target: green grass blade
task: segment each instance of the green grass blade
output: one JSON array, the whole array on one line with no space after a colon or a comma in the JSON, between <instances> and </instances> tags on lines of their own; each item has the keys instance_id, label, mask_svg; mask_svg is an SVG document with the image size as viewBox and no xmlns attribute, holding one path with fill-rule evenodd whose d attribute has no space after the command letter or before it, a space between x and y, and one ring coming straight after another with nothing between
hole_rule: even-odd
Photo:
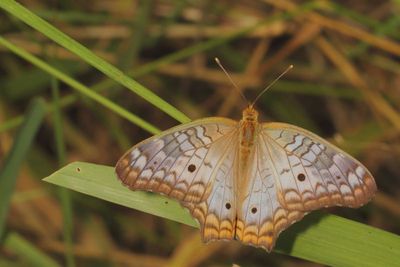
<instances>
[{"instance_id":1,"label":"green grass blade","mask_svg":"<svg viewBox=\"0 0 400 267\"><path fill-rule=\"evenodd\" d=\"M346 266L350 267L357 266L400 266L400 236L363 224L343 218L338 216L325 214L318 211L306 216L301 222L297 223L283 233L277 247L280 251L284 253L288 252L293 256L330 266Z\"/></svg>"},{"instance_id":2,"label":"green grass blade","mask_svg":"<svg viewBox=\"0 0 400 267\"><path fill-rule=\"evenodd\" d=\"M92 90L84 85L73 79L67 75L51 66L33 55L18 47L9 42L5 38L0 37L0 44L6 47L16 54L57 78L70 86L74 89L86 96L92 99L113 111L122 117L141 127L149 132L154 134L159 132L159 129L123 108Z\"/></svg>"},{"instance_id":3,"label":"green grass blade","mask_svg":"<svg viewBox=\"0 0 400 267\"><path fill-rule=\"evenodd\" d=\"M52 98L53 102L52 105L53 109L52 116L54 130L56 150L57 154L57 158L60 166L64 165L66 162L66 152L63 133L62 124L62 118L60 100L59 84L57 80L55 78L51 77L51 82Z\"/></svg>"},{"instance_id":4,"label":"green grass blade","mask_svg":"<svg viewBox=\"0 0 400 267\"><path fill-rule=\"evenodd\" d=\"M11 150L7 156L0 171L0 239L3 235L11 196L13 192L20 167L27 153L45 114L45 102L41 99L34 99L29 108L23 124L19 130L14 140Z\"/></svg>"},{"instance_id":5,"label":"green grass blade","mask_svg":"<svg viewBox=\"0 0 400 267\"><path fill-rule=\"evenodd\" d=\"M4 246L12 251L29 263L29 266L46 267L56 267L60 265L41 251L39 250L33 245L16 233L11 233L7 235L5 241Z\"/></svg>"},{"instance_id":6,"label":"green grass blade","mask_svg":"<svg viewBox=\"0 0 400 267\"><path fill-rule=\"evenodd\" d=\"M328 215L321 212L314 212L284 232L278 241L275 251L330 266L400 266L400 237L373 227L332 215ZM76 162L68 165L44 179L45 181L118 204L196 227L198 224L191 218L190 214L174 201L159 195L138 191L134 192L123 186L117 179L112 167L80 162Z\"/></svg>"},{"instance_id":7,"label":"green grass blade","mask_svg":"<svg viewBox=\"0 0 400 267\"><path fill-rule=\"evenodd\" d=\"M139 191L133 192L123 186L117 180L113 168L106 166L98 165L94 164L77 162L70 164L44 179L46 181L83 193L94 196L117 204L136 209L182 223L197 227L197 223L192 219L187 211L181 208L179 204L162 196Z\"/></svg>"},{"instance_id":8,"label":"green grass blade","mask_svg":"<svg viewBox=\"0 0 400 267\"><path fill-rule=\"evenodd\" d=\"M0 7L21 20L33 28L39 31L46 36L65 48L77 55L91 65L112 79L129 89L172 117L181 122L189 122L190 120L187 116L146 88L126 75L118 69L96 55L88 49L65 34L18 3L12 0L2 0L0 3Z\"/></svg>"},{"instance_id":9,"label":"green grass blade","mask_svg":"<svg viewBox=\"0 0 400 267\"><path fill-rule=\"evenodd\" d=\"M0 133L7 131L19 126L22 122L23 124L24 117L21 115L20 115L5 122L1 124L0 125Z\"/></svg>"},{"instance_id":10,"label":"green grass blade","mask_svg":"<svg viewBox=\"0 0 400 267\"><path fill-rule=\"evenodd\" d=\"M65 247L65 256L68 267L75 267L75 261L73 253L73 243L72 239L73 231L73 216L72 201L69 190L65 188L60 188L59 193L62 208L63 220L63 235ZM60 100L59 84L57 80L52 77L51 82L52 93L53 103L53 123L55 140L55 144L57 153L58 165L61 166L65 165L66 161L66 151L63 132L62 119Z\"/></svg>"}]
</instances>

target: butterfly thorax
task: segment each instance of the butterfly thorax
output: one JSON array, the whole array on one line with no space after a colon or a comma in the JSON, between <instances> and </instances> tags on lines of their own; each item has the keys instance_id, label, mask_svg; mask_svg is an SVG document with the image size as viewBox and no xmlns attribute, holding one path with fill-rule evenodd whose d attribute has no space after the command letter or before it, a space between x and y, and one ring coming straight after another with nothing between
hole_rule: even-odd
<instances>
[{"instance_id":1,"label":"butterfly thorax","mask_svg":"<svg viewBox=\"0 0 400 267\"><path fill-rule=\"evenodd\" d=\"M248 106L243 112L243 116L241 121L240 122L240 146L244 149L246 148L251 149L254 145L254 141L257 134L259 124L258 121L258 113L252 106Z\"/></svg>"}]
</instances>

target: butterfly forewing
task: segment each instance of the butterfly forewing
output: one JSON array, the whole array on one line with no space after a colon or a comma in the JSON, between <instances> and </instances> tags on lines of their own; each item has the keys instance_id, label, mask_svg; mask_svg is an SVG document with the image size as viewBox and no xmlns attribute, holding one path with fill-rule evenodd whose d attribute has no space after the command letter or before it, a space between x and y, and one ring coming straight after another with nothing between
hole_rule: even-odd
<instances>
[{"instance_id":1,"label":"butterfly forewing","mask_svg":"<svg viewBox=\"0 0 400 267\"><path fill-rule=\"evenodd\" d=\"M323 207L336 206L334 205L353 207L358 207L368 202L372 197L376 190L376 185L372 176L366 168L358 161L338 148L330 144L319 137L303 129L288 124L280 123L265 123L263 129L262 134L268 145L271 155L272 164L279 175L278 184L278 198L281 204L289 210L311 211Z\"/></svg>"}]
</instances>

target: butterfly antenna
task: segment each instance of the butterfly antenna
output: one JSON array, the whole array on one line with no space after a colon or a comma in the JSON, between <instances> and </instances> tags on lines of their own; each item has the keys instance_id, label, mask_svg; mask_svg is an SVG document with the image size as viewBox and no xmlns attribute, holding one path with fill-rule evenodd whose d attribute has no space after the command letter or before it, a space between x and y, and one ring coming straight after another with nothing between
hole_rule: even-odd
<instances>
[{"instance_id":1,"label":"butterfly antenna","mask_svg":"<svg viewBox=\"0 0 400 267\"><path fill-rule=\"evenodd\" d=\"M260 97L269 89L283 76L290 70L295 66L291 65L283 72L274 80L258 95L252 103L251 106L253 106Z\"/></svg>"},{"instance_id":2,"label":"butterfly antenna","mask_svg":"<svg viewBox=\"0 0 400 267\"><path fill-rule=\"evenodd\" d=\"M215 60L218 65L222 70L228 78L233 85L237 90L241 96L244 100L246 102L250 105L250 103L244 95L240 89L222 65L219 59L216 56Z\"/></svg>"}]
</instances>

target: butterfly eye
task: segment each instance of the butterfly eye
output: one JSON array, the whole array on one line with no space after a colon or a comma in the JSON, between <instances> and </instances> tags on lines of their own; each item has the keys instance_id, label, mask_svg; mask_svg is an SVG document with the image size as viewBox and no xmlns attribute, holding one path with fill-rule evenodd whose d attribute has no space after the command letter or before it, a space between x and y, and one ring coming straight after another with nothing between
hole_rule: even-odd
<instances>
[{"instance_id":1,"label":"butterfly eye","mask_svg":"<svg viewBox=\"0 0 400 267\"><path fill-rule=\"evenodd\" d=\"M257 211L257 208L255 207L254 206L251 210L251 211L254 215Z\"/></svg>"},{"instance_id":2,"label":"butterfly eye","mask_svg":"<svg viewBox=\"0 0 400 267\"><path fill-rule=\"evenodd\" d=\"M225 205L226 209L228 209L228 211L231 207L231 205L228 201Z\"/></svg>"},{"instance_id":3,"label":"butterfly eye","mask_svg":"<svg viewBox=\"0 0 400 267\"><path fill-rule=\"evenodd\" d=\"M305 179L305 175L303 173L299 173L301 174L298 174L297 179L300 181L304 181Z\"/></svg>"},{"instance_id":4,"label":"butterfly eye","mask_svg":"<svg viewBox=\"0 0 400 267\"><path fill-rule=\"evenodd\" d=\"M194 172L196 170L196 166L194 164L190 164L188 167L188 171L190 172Z\"/></svg>"}]
</instances>

